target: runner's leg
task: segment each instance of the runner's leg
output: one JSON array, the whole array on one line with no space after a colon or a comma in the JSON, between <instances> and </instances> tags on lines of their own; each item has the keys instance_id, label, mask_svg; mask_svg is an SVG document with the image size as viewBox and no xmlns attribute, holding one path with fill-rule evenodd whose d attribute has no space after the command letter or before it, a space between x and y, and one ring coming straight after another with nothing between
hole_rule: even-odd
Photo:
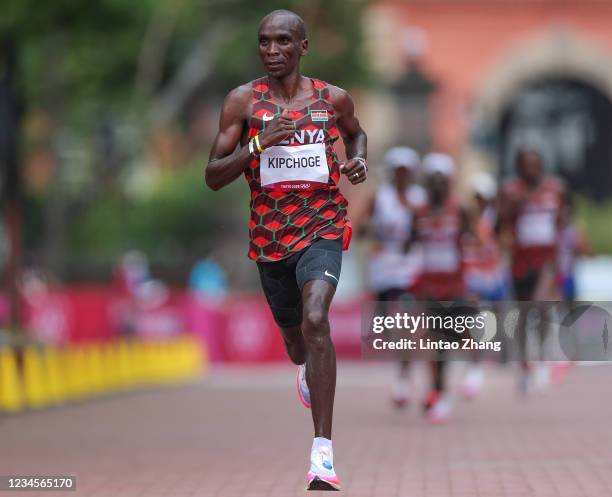
<instances>
[{"instance_id":1,"label":"runner's leg","mask_svg":"<svg viewBox=\"0 0 612 497\"><path fill-rule=\"evenodd\" d=\"M300 325L296 326L285 328L280 328L285 347L289 357L294 364L301 365L306 362L306 347Z\"/></svg>"},{"instance_id":2,"label":"runner's leg","mask_svg":"<svg viewBox=\"0 0 612 497\"><path fill-rule=\"evenodd\" d=\"M300 257L296 270L298 284L302 291L303 315L301 330L304 338L306 353L306 381L309 388L315 436L331 439L333 407L336 381L336 359L334 347L330 335L329 310L341 272L342 249L340 240L330 240L320 239L311 245Z\"/></svg>"},{"instance_id":3,"label":"runner's leg","mask_svg":"<svg viewBox=\"0 0 612 497\"><path fill-rule=\"evenodd\" d=\"M304 364L306 357L305 346L300 326L302 319L302 303L301 292L296 279L296 266L299 259L297 255L281 261L260 263L258 265L262 287L275 321L279 327L288 354L292 362L297 365Z\"/></svg>"},{"instance_id":4,"label":"runner's leg","mask_svg":"<svg viewBox=\"0 0 612 497\"><path fill-rule=\"evenodd\" d=\"M303 290L303 315L302 328L306 349L306 377L311 397L312 413L314 425L315 437L324 437L331 440L333 408L336 380L336 359L335 350L331 339L328 315L330 305L336 289L326 281L313 280L306 283Z\"/></svg>"},{"instance_id":5,"label":"runner's leg","mask_svg":"<svg viewBox=\"0 0 612 497\"><path fill-rule=\"evenodd\" d=\"M313 243L300 257L296 270L296 276L301 292L303 317L301 326L306 352L306 382L308 386L315 435L311 452L311 465L307 477L309 490L339 489L339 481L333 467L333 451L331 439L333 409L336 380L336 359L334 347L330 337L329 310L340 275L342 252L340 240L330 240L320 239Z\"/></svg>"}]
</instances>

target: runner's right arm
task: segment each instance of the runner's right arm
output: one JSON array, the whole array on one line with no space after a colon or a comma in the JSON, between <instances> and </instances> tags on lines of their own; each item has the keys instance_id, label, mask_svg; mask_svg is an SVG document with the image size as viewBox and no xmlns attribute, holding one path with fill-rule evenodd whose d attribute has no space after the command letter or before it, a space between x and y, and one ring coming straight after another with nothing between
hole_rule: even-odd
<instances>
[{"instance_id":1,"label":"runner's right arm","mask_svg":"<svg viewBox=\"0 0 612 497\"><path fill-rule=\"evenodd\" d=\"M251 85L244 85L231 91L227 96L224 102L219 125L219 131L215 139L211 150L208 164L205 171L205 179L207 186L214 190L218 190L232 182L240 176L248 166L251 159L246 134L251 107ZM289 137L294 131L294 125L287 112L283 111L281 115L270 122L264 132L260 134L260 144L264 149L276 144Z\"/></svg>"},{"instance_id":2,"label":"runner's right arm","mask_svg":"<svg viewBox=\"0 0 612 497\"><path fill-rule=\"evenodd\" d=\"M219 122L219 130L212 147L208 164L205 171L205 179L207 186L214 190L218 190L230 183L240 176L248 165L250 160L248 145L236 148L241 142L246 126L249 109L250 89L245 85L232 90L225 99Z\"/></svg>"}]
</instances>

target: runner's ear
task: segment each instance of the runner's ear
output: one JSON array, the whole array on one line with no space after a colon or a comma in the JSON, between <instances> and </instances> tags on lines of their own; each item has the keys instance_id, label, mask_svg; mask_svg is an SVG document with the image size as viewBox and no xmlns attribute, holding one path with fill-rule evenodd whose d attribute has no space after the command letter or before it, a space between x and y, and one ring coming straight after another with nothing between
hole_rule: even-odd
<instances>
[{"instance_id":1,"label":"runner's ear","mask_svg":"<svg viewBox=\"0 0 612 497\"><path fill-rule=\"evenodd\" d=\"M301 41L300 56L305 56L308 52L308 39L305 39Z\"/></svg>"}]
</instances>

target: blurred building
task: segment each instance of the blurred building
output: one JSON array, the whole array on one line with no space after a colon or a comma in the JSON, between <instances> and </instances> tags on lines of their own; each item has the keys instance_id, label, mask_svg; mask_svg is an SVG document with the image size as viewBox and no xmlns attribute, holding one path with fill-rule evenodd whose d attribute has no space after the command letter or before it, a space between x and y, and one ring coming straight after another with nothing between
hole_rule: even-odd
<instances>
[{"instance_id":1,"label":"blurred building","mask_svg":"<svg viewBox=\"0 0 612 497\"><path fill-rule=\"evenodd\" d=\"M429 116L426 120L433 147L457 155L465 172L484 167L506 174L512 173L512 161L517 147L524 143L534 144L544 151L547 168L565 175L574 187L597 199L602 199L612 194L612 29L612 2L604 0L380 0L372 3L364 25L371 64L389 89L415 68L436 86L427 103ZM374 154L380 156L384 147L398 141L420 141L423 137L390 133L388 126L374 126L374 122L399 122L397 98L392 91L381 90L367 99L365 121Z\"/></svg>"}]
</instances>

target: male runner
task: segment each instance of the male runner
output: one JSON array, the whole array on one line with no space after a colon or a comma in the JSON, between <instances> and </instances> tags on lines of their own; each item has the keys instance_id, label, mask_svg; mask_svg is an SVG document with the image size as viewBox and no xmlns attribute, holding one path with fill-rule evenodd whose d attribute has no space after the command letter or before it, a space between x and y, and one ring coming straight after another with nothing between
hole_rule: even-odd
<instances>
[{"instance_id":1,"label":"male runner","mask_svg":"<svg viewBox=\"0 0 612 497\"><path fill-rule=\"evenodd\" d=\"M408 295L418 275L420 264L420 254L413 250L406 252L406 244L410 240L414 210L426 202L427 195L425 189L413 180L421 159L415 150L404 146L396 146L387 151L384 158L388 173L388 179L380 185L371 199L368 212L372 224L374 240L368 266L368 284L380 306L379 312L390 314L392 302ZM409 361L400 361L398 374L392 386L392 401L396 407L401 408L407 405L410 400Z\"/></svg>"},{"instance_id":2,"label":"male runner","mask_svg":"<svg viewBox=\"0 0 612 497\"><path fill-rule=\"evenodd\" d=\"M516 160L517 176L508 180L503 186L500 204L500 220L504 228L510 232L512 241L511 254L512 258L511 269L516 300L534 302L556 299L556 260L559 237L560 219L561 210L565 202L566 192L564 184L557 177L544 174L543 162L539 151L531 148L524 148L518 151ZM519 387L524 394L531 380L529 364L527 360L527 309L523 308L520 313L517 327L522 365ZM541 384L548 383L548 368L543 363L538 369L535 380ZM541 355L548 325L542 315L539 320L540 350Z\"/></svg>"},{"instance_id":3,"label":"male runner","mask_svg":"<svg viewBox=\"0 0 612 497\"><path fill-rule=\"evenodd\" d=\"M474 234L464 241L463 252L464 280L468 291L480 301L495 309L499 302L506 298L509 284L496 230L498 223L498 190L496 181L490 173L479 172L470 179L473 193L474 208L471 212ZM461 392L466 399L474 399L480 392L484 383L484 371L480 362L481 355L479 350L474 352L461 386Z\"/></svg>"},{"instance_id":4,"label":"male runner","mask_svg":"<svg viewBox=\"0 0 612 497\"><path fill-rule=\"evenodd\" d=\"M290 359L298 366L298 391L304 404L312 409L315 436L311 452L311 465L307 477L309 490L339 490L339 481L334 470L331 437L336 374L335 352L330 336L328 312L340 276L342 248L347 249L351 231L346 216L347 202L337 187L342 172L353 185L366 180L366 136L355 115L353 101L346 91L321 81L302 76L299 65L308 48L304 22L296 13L278 9L265 16L258 27L259 53L267 75L235 89L226 96L220 120L220 129L212 148L206 172L206 184L216 191L244 174L251 191L250 245L249 257L257 262L263 289L276 322L279 326ZM334 151L334 144L340 135L343 139L348 161L341 165Z\"/></svg>"},{"instance_id":5,"label":"male runner","mask_svg":"<svg viewBox=\"0 0 612 497\"><path fill-rule=\"evenodd\" d=\"M426 204L416 211L413 227L413 241L420 245L423 256L421 273L414 287L414 292L418 299L428 302L428 311L431 315L452 316L456 311L452 309L446 310L442 302L463 302L466 298L466 294L462 271L462 240L470 232L468 215L465 209L461 207L451 191L451 181L455 169L453 159L445 154L429 153L423 160L423 167L428 198ZM427 420L433 423L445 422L450 418L452 407L450 397L447 392L444 372L446 361L444 354L440 354L437 360L431 360L432 385L424 404Z\"/></svg>"}]
</instances>

